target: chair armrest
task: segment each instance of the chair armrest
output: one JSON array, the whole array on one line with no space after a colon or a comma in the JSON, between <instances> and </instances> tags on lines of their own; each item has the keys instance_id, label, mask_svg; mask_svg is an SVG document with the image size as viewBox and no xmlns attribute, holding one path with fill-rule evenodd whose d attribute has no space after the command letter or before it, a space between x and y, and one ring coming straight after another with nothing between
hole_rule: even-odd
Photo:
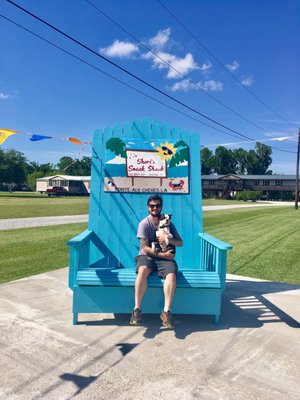
<instances>
[{"instance_id":1,"label":"chair armrest","mask_svg":"<svg viewBox=\"0 0 300 400\"><path fill-rule=\"evenodd\" d=\"M199 237L200 237L214 246L221 250L230 250L234 247L233 246L213 237L206 233L198 233Z\"/></svg>"},{"instance_id":2,"label":"chair armrest","mask_svg":"<svg viewBox=\"0 0 300 400\"><path fill-rule=\"evenodd\" d=\"M225 287L226 277L227 255L227 251L232 249L232 246L205 233L199 233L200 241L200 258L201 266L204 270L209 271L215 272L219 274L221 283L222 291Z\"/></svg>"},{"instance_id":3,"label":"chair armrest","mask_svg":"<svg viewBox=\"0 0 300 400\"><path fill-rule=\"evenodd\" d=\"M85 231L73 238L68 241L67 244L70 248L69 269L69 286L72 290L76 281L76 276L79 269L87 268L90 264L90 246L92 239L93 235L93 231L85 230Z\"/></svg>"},{"instance_id":4,"label":"chair armrest","mask_svg":"<svg viewBox=\"0 0 300 400\"><path fill-rule=\"evenodd\" d=\"M76 236L68 241L67 244L69 246L73 246L78 244L82 244L86 241L91 239L90 238L94 231L86 230L85 231Z\"/></svg>"}]
</instances>

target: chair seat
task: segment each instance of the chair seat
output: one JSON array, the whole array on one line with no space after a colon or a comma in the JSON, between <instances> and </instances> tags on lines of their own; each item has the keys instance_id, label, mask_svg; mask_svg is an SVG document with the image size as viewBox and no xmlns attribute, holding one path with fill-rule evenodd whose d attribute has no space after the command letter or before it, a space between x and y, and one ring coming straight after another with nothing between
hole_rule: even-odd
<instances>
[{"instance_id":1,"label":"chair seat","mask_svg":"<svg viewBox=\"0 0 300 400\"><path fill-rule=\"evenodd\" d=\"M114 286L118 287L123 286L134 286L136 275L135 269L130 269L126 268L118 269L89 268L80 270L77 273L76 284L79 286ZM179 271L177 275L177 288L221 288L220 276L215 272L193 269ZM148 287L162 287L164 280L160 279L155 273L148 276Z\"/></svg>"}]
</instances>

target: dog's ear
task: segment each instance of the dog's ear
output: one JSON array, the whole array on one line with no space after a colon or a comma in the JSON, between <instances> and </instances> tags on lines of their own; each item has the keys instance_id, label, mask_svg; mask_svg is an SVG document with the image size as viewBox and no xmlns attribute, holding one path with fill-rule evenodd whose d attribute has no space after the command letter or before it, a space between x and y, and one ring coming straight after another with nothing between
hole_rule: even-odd
<instances>
[{"instance_id":1,"label":"dog's ear","mask_svg":"<svg viewBox=\"0 0 300 400\"><path fill-rule=\"evenodd\" d=\"M172 218L172 214L169 214L169 218L171 219Z\"/></svg>"}]
</instances>

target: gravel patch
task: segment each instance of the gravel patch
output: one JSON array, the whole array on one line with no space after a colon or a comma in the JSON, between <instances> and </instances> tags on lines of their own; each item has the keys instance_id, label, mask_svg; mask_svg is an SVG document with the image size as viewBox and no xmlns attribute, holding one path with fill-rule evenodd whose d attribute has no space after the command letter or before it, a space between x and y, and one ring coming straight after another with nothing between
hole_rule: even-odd
<instances>
[{"instance_id":1,"label":"gravel patch","mask_svg":"<svg viewBox=\"0 0 300 400\"><path fill-rule=\"evenodd\" d=\"M71 215L69 216L63 216L41 217L27 218L5 219L0 219L0 230L8 230L24 228L38 227L45 226L66 224L86 222L88 221L88 215Z\"/></svg>"}]
</instances>

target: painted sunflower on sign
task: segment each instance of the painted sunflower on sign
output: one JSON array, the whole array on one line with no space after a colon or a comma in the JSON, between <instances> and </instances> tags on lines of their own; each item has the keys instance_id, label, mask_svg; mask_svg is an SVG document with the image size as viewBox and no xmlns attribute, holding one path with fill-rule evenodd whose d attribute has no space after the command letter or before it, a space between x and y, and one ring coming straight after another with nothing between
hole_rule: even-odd
<instances>
[{"instance_id":1,"label":"painted sunflower on sign","mask_svg":"<svg viewBox=\"0 0 300 400\"><path fill-rule=\"evenodd\" d=\"M162 143L159 145L161 146L156 148L156 149L160 158L163 160L169 160L175 155L176 151L176 149L172 143L168 143L168 141L167 140L164 144Z\"/></svg>"}]
</instances>

